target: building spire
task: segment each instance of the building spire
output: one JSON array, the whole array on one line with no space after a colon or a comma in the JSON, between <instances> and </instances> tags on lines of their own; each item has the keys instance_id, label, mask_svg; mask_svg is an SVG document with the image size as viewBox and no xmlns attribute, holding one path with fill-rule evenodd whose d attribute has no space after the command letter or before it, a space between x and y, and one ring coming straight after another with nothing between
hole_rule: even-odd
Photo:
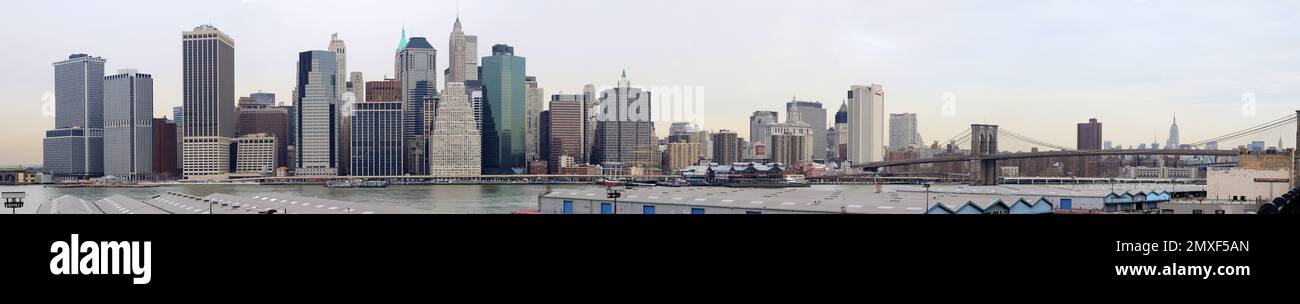
<instances>
[{"instance_id":1,"label":"building spire","mask_svg":"<svg viewBox=\"0 0 1300 304\"><path fill-rule=\"evenodd\" d=\"M401 39L400 37L398 48L397 46L397 52L400 52L407 47L408 40L407 38L406 31L404 25L402 27Z\"/></svg>"}]
</instances>

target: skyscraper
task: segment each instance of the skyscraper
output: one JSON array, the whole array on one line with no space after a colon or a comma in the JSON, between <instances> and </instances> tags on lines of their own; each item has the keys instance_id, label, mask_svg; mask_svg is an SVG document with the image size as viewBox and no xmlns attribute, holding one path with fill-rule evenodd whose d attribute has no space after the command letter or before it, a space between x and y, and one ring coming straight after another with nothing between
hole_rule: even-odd
<instances>
[{"instance_id":1,"label":"skyscraper","mask_svg":"<svg viewBox=\"0 0 1300 304\"><path fill-rule=\"evenodd\" d=\"M465 35L465 44L463 57L465 58L465 67L466 81L476 81L480 80L479 71L478 41L478 37L473 35ZM473 92L473 90L469 90L468 91Z\"/></svg>"},{"instance_id":2,"label":"skyscraper","mask_svg":"<svg viewBox=\"0 0 1300 304\"><path fill-rule=\"evenodd\" d=\"M351 103L358 103L367 101L366 92L366 85L363 74L362 72L351 72L347 84L347 90L346 92L352 95ZM350 109L345 108L349 105L345 105L344 114L346 116L350 116Z\"/></svg>"},{"instance_id":3,"label":"skyscraper","mask_svg":"<svg viewBox=\"0 0 1300 304\"><path fill-rule=\"evenodd\" d=\"M131 180L153 177L153 134L152 130L153 116L153 83L151 75L138 73L135 69L123 69L118 74L105 77L104 82L104 141L105 174Z\"/></svg>"},{"instance_id":4,"label":"skyscraper","mask_svg":"<svg viewBox=\"0 0 1300 304\"><path fill-rule=\"evenodd\" d=\"M1086 123L1079 123L1077 126L1077 150L1100 150L1102 147L1103 138L1102 125L1096 118L1092 118Z\"/></svg>"},{"instance_id":5,"label":"skyscraper","mask_svg":"<svg viewBox=\"0 0 1300 304\"><path fill-rule=\"evenodd\" d=\"M1179 128L1177 122L1176 115L1175 115L1169 132L1169 136L1166 143L1166 149L1178 149L1180 145L1179 132ZM1279 145L1279 149L1281 149L1280 144Z\"/></svg>"},{"instance_id":6,"label":"skyscraper","mask_svg":"<svg viewBox=\"0 0 1300 304\"><path fill-rule=\"evenodd\" d=\"M520 174L527 169L527 111L525 78L526 58L515 55L513 48L507 45L500 44L493 46L493 54L482 59L482 68L481 79L484 87L483 132L483 174Z\"/></svg>"},{"instance_id":7,"label":"skyscraper","mask_svg":"<svg viewBox=\"0 0 1300 304\"><path fill-rule=\"evenodd\" d=\"M544 91L538 84L535 76L525 76L526 92L525 96L526 106L526 135L525 142L527 149L526 159L530 161L536 159L540 159L542 154L541 145L541 115L545 106L543 101Z\"/></svg>"},{"instance_id":8,"label":"skyscraper","mask_svg":"<svg viewBox=\"0 0 1300 304\"><path fill-rule=\"evenodd\" d=\"M859 164L867 162L882 161L884 156L885 134L884 122L885 118L884 107L885 100L883 86L875 83L869 86L855 85L848 91L849 121L849 127L850 133L848 151L849 155L848 160Z\"/></svg>"},{"instance_id":9,"label":"skyscraper","mask_svg":"<svg viewBox=\"0 0 1300 304\"><path fill-rule=\"evenodd\" d=\"M835 115L834 127L836 131L835 138L835 145L832 145L831 150L834 159L839 162L847 161L848 149L847 150L850 134L851 134L849 124L847 102L843 102L841 106Z\"/></svg>"},{"instance_id":10,"label":"skyscraper","mask_svg":"<svg viewBox=\"0 0 1300 304\"><path fill-rule=\"evenodd\" d=\"M657 157L651 157L650 150L658 150L654 135L654 123L651 119L652 93L631 87L624 71L617 87L600 92L600 118L597 128L596 162L612 172L630 172L631 168L638 167L647 168L656 167L661 160Z\"/></svg>"},{"instance_id":11,"label":"skyscraper","mask_svg":"<svg viewBox=\"0 0 1300 304\"><path fill-rule=\"evenodd\" d=\"M791 100L787 105L787 113L799 112L803 122L809 124L812 130L812 136L811 143L812 151L811 156L814 161L825 161L828 149L827 140L827 112L820 102L812 101L805 101Z\"/></svg>"},{"instance_id":12,"label":"skyscraper","mask_svg":"<svg viewBox=\"0 0 1300 304\"><path fill-rule=\"evenodd\" d=\"M104 59L83 54L73 54L66 60L54 63L55 73L55 128L46 132L46 136L43 142L43 159L45 170L56 180L83 179L102 176L104 172Z\"/></svg>"},{"instance_id":13,"label":"skyscraper","mask_svg":"<svg viewBox=\"0 0 1300 304\"><path fill-rule=\"evenodd\" d=\"M770 135L768 124L778 123L778 113L774 111L755 111L750 117L749 141L755 143L768 143L770 139Z\"/></svg>"},{"instance_id":14,"label":"skyscraper","mask_svg":"<svg viewBox=\"0 0 1300 304\"><path fill-rule=\"evenodd\" d=\"M444 97L438 104L437 114L429 141L430 159L429 173L433 176L475 176L481 174L481 132L475 128L472 109L466 96L463 82L448 82Z\"/></svg>"},{"instance_id":15,"label":"skyscraper","mask_svg":"<svg viewBox=\"0 0 1300 304\"><path fill-rule=\"evenodd\" d=\"M463 82L468 80L468 69L466 53L467 51L466 39L459 18L457 17L454 24L453 29L449 36L448 61L449 59L448 74L445 81L448 83L455 82Z\"/></svg>"},{"instance_id":16,"label":"skyscraper","mask_svg":"<svg viewBox=\"0 0 1300 304\"><path fill-rule=\"evenodd\" d=\"M234 83L234 42L229 36L210 25L204 25L183 33L183 102L184 114L182 159L184 175L188 179L219 177L230 172L230 145L236 134L236 121Z\"/></svg>"},{"instance_id":17,"label":"skyscraper","mask_svg":"<svg viewBox=\"0 0 1300 304\"><path fill-rule=\"evenodd\" d=\"M403 125L402 129L406 142L404 146L407 150L405 158L406 173L414 175L423 175L427 173L428 166L426 154L427 134L429 128L425 125L426 107L437 93L436 86L436 51L424 37L413 37L403 45L397 55L396 73L402 89L402 100L404 104Z\"/></svg>"},{"instance_id":18,"label":"skyscraper","mask_svg":"<svg viewBox=\"0 0 1300 304\"><path fill-rule=\"evenodd\" d=\"M405 152L403 148L404 141L401 131L403 102L396 98L386 98L380 94L368 94L372 101L356 103L352 109L350 173L354 176L398 176L404 173L403 157ZM397 88L388 89L368 86L366 90L372 93L380 90L391 91L392 96L398 96ZM395 85L396 81L374 81L369 84L378 86Z\"/></svg>"},{"instance_id":19,"label":"skyscraper","mask_svg":"<svg viewBox=\"0 0 1300 304\"><path fill-rule=\"evenodd\" d=\"M725 165L740 162L742 154L740 150L742 147L740 146L738 134L732 131L726 130L720 130L719 132L711 134L711 141L714 146L712 159L717 163Z\"/></svg>"},{"instance_id":20,"label":"skyscraper","mask_svg":"<svg viewBox=\"0 0 1300 304\"><path fill-rule=\"evenodd\" d=\"M586 120L584 127L584 131L586 135L585 140L583 154L586 156L585 159L589 164L595 157L593 154L598 140L596 138L596 131L599 115L597 92L593 83L584 85L583 93L586 103L584 108Z\"/></svg>"},{"instance_id":21,"label":"skyscraper","mask_svg":"<svg viewBox=\"0 0 1300 304\"><path fill-rule=\"evenodd\" d=\"M890 114L889 125L889 143L888 148L895 151L904 150L910 147L916 147L922 144L917 131L917 123L916 114L912 113L902 113L898 114Z\"/></svg>"},{"instance_id":22,"label":"skyscraper","mask_svg":"<svg viewBox=\"0 0 1300 304\"><path fill-rule=\"evenodd\" d=\"M341 124L339 112L340 94L337 83L341 81L341 75L337 70L337 56L331 51L306 51L299 53L298 66L298 82L296 88L299 102L297 112L296 158L295 171L297 175L318 176L333 176L338 174L339 148L339 129Z\"/></svg>"},{"instance_id":23,"label":"skyscraper","mask_svg":"<svg viewBox=\"0 0 1300 304\"><path fill-rule=\"evenodd\" d=\"M585 137L584 131L585 117L584 107L586 103L584 95L552 95L549 109L550 123L543 126L548 132L549 153L550 173L554 174L559 173L560 158L565 156L573 158L576 163L586 163L583 146Z\"/></svg>"},{"instance_id":24,"label":"skyscraper","mask_svg":"<svg viewBox=\"0 0 1300 304\"><path fill-rule=\"evenodd\" d=\"M334 53L336 57L336 62L337 66L336 71L338 75L337 87L340 97L340 106L342 106L344 101L343 96L344 92L348 92L347 87L348 81L347 77L349 76L346 64L346 56L347 54L345 42L339 38L337 33L333 33L331 36L331 40L326 50Z\"/></svg>"}]
</instances>

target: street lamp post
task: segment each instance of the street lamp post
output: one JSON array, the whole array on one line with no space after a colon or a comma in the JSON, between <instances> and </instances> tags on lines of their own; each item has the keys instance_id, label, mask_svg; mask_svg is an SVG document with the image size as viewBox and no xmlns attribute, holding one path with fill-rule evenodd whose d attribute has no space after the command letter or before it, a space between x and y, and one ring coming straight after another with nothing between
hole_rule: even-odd
<instances>
[{"instance_id":1,"label":"street lamp post","mask_svg":"<svg viewBox=\"0 0 1300 304\"><path fill-rule=\"evenodd\" d=\"M23 201L26 195L25 192L4 192L0 193L0 197L2 197L4 201L4 207L12 209L11 214L16 214L16 209L23 207L24 203Z\"/></svg>"},{"instance_id":2,"label":"street lamp post","mask_svg":"<svg viewBox=\"0 0 1300 304\"><path fill-rule=\"evenodd\" d=\"M930 192L931 184L929 183L924 183L923 186L924 187L926 191L925 204L925 209L923 209L923 214L927 212L930 207Z\"/></svg>"}]
</instances>

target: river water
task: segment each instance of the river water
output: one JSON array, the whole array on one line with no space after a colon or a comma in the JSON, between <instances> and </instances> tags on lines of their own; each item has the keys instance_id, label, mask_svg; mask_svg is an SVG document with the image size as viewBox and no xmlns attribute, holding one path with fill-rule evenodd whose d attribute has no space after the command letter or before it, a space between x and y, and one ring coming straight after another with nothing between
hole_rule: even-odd
<instances>
[{"instance_id":1,"label":"river water","mask_svg":"<svg viewBox=\"0 0 1300 304\"><path fill-rule=\"evenodd\" d=\"M200 196L218 193L249 197L264 194L282 194L357 202L361 202L414 207L438 214L505 214L520 209L537 207L537 197L545 191L544 185L452 185L392 186L385 188L329 188L318 185L241 185L219 184L194 184L190 185L169 185L152 188L60 188L37 185L17 186L0 186L0 191L7 192L17 191L27 193L24 206L17 213L35 213L42 203L66 195L72 195L92 202L117 194L143 201L161 193L177 192ZM10 214L11 210L3 209L0 213Z\"/></svg>"}]
</instances>

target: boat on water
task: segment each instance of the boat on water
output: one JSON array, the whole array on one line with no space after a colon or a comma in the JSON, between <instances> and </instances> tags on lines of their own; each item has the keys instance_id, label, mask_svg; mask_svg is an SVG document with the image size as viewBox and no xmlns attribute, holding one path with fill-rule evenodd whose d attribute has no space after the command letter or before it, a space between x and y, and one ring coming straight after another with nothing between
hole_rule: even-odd
<instances>
[{"instance_id":1,"label":"boat on water","mask_svg":"<svg viewBox=\"0 0 1300 304\"><path fill-rule=\"evenodd\" d=\"M363 181L365 182L361 182L359 186L362 188L385 188L389 186L389 183L386 181Z\"/></svg>"}]
</instances>

